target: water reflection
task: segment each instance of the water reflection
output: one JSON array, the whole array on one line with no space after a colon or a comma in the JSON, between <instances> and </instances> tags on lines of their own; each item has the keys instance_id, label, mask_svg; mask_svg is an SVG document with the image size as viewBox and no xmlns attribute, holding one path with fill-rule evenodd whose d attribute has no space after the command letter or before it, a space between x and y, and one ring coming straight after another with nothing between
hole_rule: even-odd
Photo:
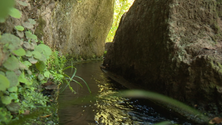
<instances>
[{"instance_id":1,"label":"water reflection","mask_svg":"<svg viewBox=\"0 0 222 125\"><path fill-rule=\"evenodd\" d=\"M113 81L106 78L108 80L106 83L102 84L98 84L99 89L99 93L97 97L100 101L96 101L97 111L95 116L95 120L97 124L104 125L150 125L158 122L167 120L166 118L162 116L158 113L151 107L147 106L149 105L142 104L136 99L132 99L120 97L112 96L107 97L106 95L117 93L119 91L124 89L124 87L122 87Z\"/></svg>"},{"instance_id":2,"label":"water reflection","mask_svg":"<svg viewBox=\"0 0 222 125\"><path fill-rule=\"evenodd\" d=\"M90 100L88 100L87 96L90 95L85 85L82 89L78 84L72 83L73 88L77 91L77 94L73 94L68 88L62 93L60 95L58 100L60 108L58 113L60 120L60 125L150 125L159 122L168 120L171 121L164 116L155 111L154 109L140 100L111 96L107 97L106 95L115 93L121 90L124 90L125 88L117 83L109 79L100 71L99 66L102 62L101 61L97 62L85 63L86 64L77 65L76 67L78 70L77 75L83 78L88 84L92 92L92 96L94 94L96 95ZM72 100L80 98L83 103L86 99L88 103L75 104ZM172 123L178 120L174 118ZM68 74L72 75L71 72Z\"/></svg>"}]
</instances>

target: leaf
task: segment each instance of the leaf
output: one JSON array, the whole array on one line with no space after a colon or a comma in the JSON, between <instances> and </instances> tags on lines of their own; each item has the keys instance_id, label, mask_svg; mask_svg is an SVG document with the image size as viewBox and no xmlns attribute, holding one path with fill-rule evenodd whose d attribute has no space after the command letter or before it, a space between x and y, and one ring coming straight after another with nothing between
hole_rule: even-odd
<instances>
[{"instance_id":1,"label":"leaf","mask_svg":"<svg viewBox=\"0 0 222 125\"><path fill-rule=\"evenodd\" d=\"M19 84L18 80L18 76L14 73L16 72L11 71L7 71L6 73L6 77L7 77L10 83L10 87L13 87L18 85Z\"/></svg>"},{"instance_id":2,"label":"leaf","mask_svg":"<svg viewBox=\"0 0 222 125\"><path fill-rule=\"evenodd\" d=\"M36 21L32 19L28 19L30 23L34 25L35 23L36 25Z\"/></svg>"},{"instance_id":3,"label":"leaf","mask_svg":"<svg viewBox=\"0 0 222 125\"><path fill-rule=\"evenodd\" d=\"M24 33L20 31L17 30L16 32L19 37L22 38L24 37Z\"/></svg>"},{"instance_id":4,"label":"leaf","mask_svg":"<svg viewBox=\"0 0 222 125\"><path fill-rule=\"evenodd\" d=\"M44 72L44 76L48 78L49 78L51 73L47 70L48 71Z\"/></svg>"},{"instance_id":5,"label":"leaf","mask_svg":"<svg viewBox=\"0 0 222 125\"><path fill-rule=\"evenodd\" d=\"M2 96L1 99L2 103L6 105L10 104L12 100L9 96Z\"/></svg>"},{"instance_id":6,"label":"leaf","mask_svg":"<svg viewBox=\"0 0 222 125\"><path fill-rule=\"evenodd\" d=\"M21 18L22 14L21 13L18 9L14 8L11 8L9 11L9 15L15 18Z\"/></svg>"},{"instance_id":7,"label":"leaf","mask_svg":"<svg viewBox=\"0 0 222 125\"><path fill-rule=\"evenodd\" d=\"M18 56L22 56L26 55L26 53L24 49L22 48L17 49L19 50L14 50L12 53Z\"/></svg>"},{"instance_id":8,"label":"leaf","mask_svg":"<svg viewBox=\"0 0 222 125\"><path fill-rule=\"evenodd\" d=\"M5 19L1 19L0 17L0 23L4 23L5 21Z\"/></svg>"},{"instance_id":9,"label":"leaf","mask_svg":"<svg viewBox=\"0 0 222 125\"><path fill-rule=\"evenodd\" d=\"M23 31L24 29L24 27L19 25L14 27L16 28L15 29L19 31Z\"/></svg>"},{"instance_id":10,"label":"leaf","mask_svg":"<svg viewBox=\"0 0 222 125\"><path fill-rule=\"evenodd\" d=\"M29 59L30 63L35 64L39 61L33 58L29 58L28 61Z\"/></svg>"},{"instance_id":11,"label":"leaf","mask_svg":"<svg viewBox=\"0 0 222 125\"><path fill-rule=\"evenodd\" d=\"M12 103L14 102L10 103L10 104L6 106L9 111L14 112L18 111L20 108L20 107L19 103Z\"/></svg>"},{"instance_id":12,"label":"leaf","mask_svg":"<svg viewBox=\"0 0 222 125\"><path fill-rule=\"evenodd\" d=\"M38 74L38 80L41 81L45 78L44 77L42 74Z\"/></svg>"},{"instance_id":13,"label":"leaf","mask_svg":"<svg viewBox=\"0 0 222 125\"><path fill-rule=\"evenodd\" d=\"M23 43L19 38L14 35L7 33L6 33L2 35L0 40L0 44L10 44L8 45L12 47L7 47L11 49L9 50L12 51L16 49L19 49L20 48L22 43Z\"/></svg>"},{"instance_id":14,"label":"leaf","mask_svg":"<svg viewBox=\"0 0 222 125\"><path fill-rule=\"evenodd\" d=\"M3 65L6 69L10 70L14 70L19 69L19 60L14 56L9 57L6 61L5 61Z\"/></svg>"},{"instance_id":15,"label":"leaf","mask_svg":"<svg viewBox=\"0 0 222 125\"><path fill-rule=\"evenodd\" d=\"M32 24L28 22L23 22L23 26L28 29L33 29L34 28L33 24Z\"/></svg>"},{"instance_id":16,"label":"leaf","mask_svg":"<svg viewBox=\"0 0 222 125\"><path fill-rule=\"evenodd\" d=\"M41 60L42 56L42 54L41 53L37 51L33 51L32 53L34 56L34 58Z\"/></svg>"},{"instance_id":17,"label":"leaf","mask_svg":"<svg viewBox=\"0 0 222 125\"><path fill-rule=\"evenodd\" d=\"M19 82L23 83L27 85L32 85L32 81L31 83L25 76L23 71L19 77Z\"/></svg>"},{"instance_id":18,"label":"leaf","mask_svg":"<svg viewBox=\"0 0 222 125\"><path fill-rule=\"evenodd\" d=\"M5 73L1 71L0 70L0 74L5 76Z\"/></svg>"},{"instance_id":19,"label":"leaf","mask_svg":"<svg viewBox=\"0 0 222 125\"><path fill-rule=\"evenodd\" d=\"M37 51L44 55L45 55L46 59L48 59L52 52L50 47L44 44L39 44L39 45L35 47L35 51Z\"/></svg>"},{"instance_id":20,"label":"leaf","mask_svg":"<svg viewBox=\"0 0 222 125\"><path fill-rule=\"evenodd\" d=\"M6 91L7 87L8 89L10 85L9 79L8 81L7 77L5 77L5 76L0 74L0 90L2 91Z\"/></svg>"},{"instance_id":21,"label":"leaf","mask_svg":"<svg viewBox=\"0 0 222 125\"><path fill-rule=\"evenodd\" d=\"M17 93L10 93L10 95L9 95L11 99L18 99L18 97Z\"/></svg>"},{"instance_id":22,"label":"leaf","mask_svg":"<svg viewBox=\"0 0 222 125\"><path fill-rule=\"evenodd\" d=\"M27 66L20 62L19 65L19 69L23 70L26 69L27 71L28 67Z\"/></svg>"},{"instance_id":23,"label":"leaf","mask_svg":"<svg viewBox=\"0 0 222 125\"><path fill-rule=\"evenodd\" d=\"M24 42L23 45L25 48L26 49L30 50L34 50L34 45L30 43L26 42Z\"/></svg>"},{"instance_id":24,"label":"leaf","mask_svg":"<svg viewBox=\"0 0 222 125\"><path fill-rule=\"evenodd\" d=\"M13 86L15 87L11 87L7 90L10 92L17 92L18 89L17 86Z\"/></svg>"},{"instance_id":25,"label":"leaf","mask_svg":"<svg viewBox=\"0 0 222 125\"><path fill-rule=\"evenodd\" d=\"M28 6L28 3L20 1L16 1L21 5L24 6Z\"/></svg>"},{"instance_id":26,"label":"leaf","mask_svg":"<svg viewBox=\"0 0 222 125\"><path fill-rule=\"evenodd\" d=\"M1 1L0 8L1 8L0 15L0 20L4 22L6 17L8 16L10 9L14 6L15 2L14 0L5 0L3 1L5 2Z\"/></svg>"},{"instance_id":27,"label":"leaf","mask_svg":"<svg viewBox=\"0 0 222 125\"><path fill-rule=\"evenodd\" d=\"M32 57L32 52L28 51L26 53L27 58L28 57Z\"/></svg>"},{"instance_id":28,"label":"leaf","mask_svg":"<svg viewBox=\"0 0 222 125\"><path fill-rule=\"evenodd\" d=\"M30 62L26 61L23 61L25 62L21 62L27 67L28 67L32 65Z\"/></svg>"},{"instance_id":29,"label":"leaf","mask_svg":"<svg viewBox=\"0 0 222 125\"><path fill-rule=\"evenodd\" d=\"M46 67L45 63L41 61L40 61L35 64L37 69L41 72L42 70L43 72Z\"/></svg>"},{"instance_id":30,"label":"leaf","mask_svg":"<svg viewBox=\"0 0 222 125\"><path fill-rule=\"evenodd\" d=\"M25 34L27 39L32 40L34 40L35 42L39 41L37 39L37 36L32 34L30 31L26 31Z\"/></svg>"}]
</instances>

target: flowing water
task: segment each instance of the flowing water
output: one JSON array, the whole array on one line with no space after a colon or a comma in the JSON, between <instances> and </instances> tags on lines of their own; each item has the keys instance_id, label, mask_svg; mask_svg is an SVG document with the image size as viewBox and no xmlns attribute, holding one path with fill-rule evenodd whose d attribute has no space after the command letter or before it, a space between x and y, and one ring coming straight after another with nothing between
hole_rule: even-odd
<instances>
[{"instance_id":1,"label":"flowing water","mask_svg":"<svg viewBox=\"0 0 222 125\"><path fill-rule=\"evenodd\" d=\"M59 110L58 112L60 121L60 125L151 125L159 122L166 121L170 121L173 123L179 123L185 125L190 125L190 123L180 121L169 113L161 110L153 105L144 100L138 99L134 99L112 96L108 97L104 95L106 95L114 93L126 89L126 88L105 76L99 67L102 62L100 61L92 61L94 62L80 64L75 66L77 69L77 75L84 79L88 84L92 93L90 94L85 84L76 78L74 78L83 84L83 88L79 85L73 82L71 85L76 92L76 94L73 94L68 87L64 91L60 93L58 100L59 104ZM67 73L71 76L73 72L71 70ZM62 87L64 88L64 84Z\"/></svg>"}]
</instances>

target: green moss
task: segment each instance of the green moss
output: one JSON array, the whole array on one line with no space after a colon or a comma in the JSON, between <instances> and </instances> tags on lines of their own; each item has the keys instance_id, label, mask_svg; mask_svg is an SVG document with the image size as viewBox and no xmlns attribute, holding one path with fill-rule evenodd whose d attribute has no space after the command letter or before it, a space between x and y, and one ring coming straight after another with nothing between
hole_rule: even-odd
<instances>
[{"instance_id":1,"label":"green moss","mask_svg":"<svg viewBox=\"0 0 222 125\"><path fill-rule=\"evenodd\" d=\"M36 36L40 39L41 39L41 38L44 34L43 30L46 24L46 22L43 18L42 20L42 17L40 16L37 22L39 23L35 31Z\"/></svg>"}]
</instances>

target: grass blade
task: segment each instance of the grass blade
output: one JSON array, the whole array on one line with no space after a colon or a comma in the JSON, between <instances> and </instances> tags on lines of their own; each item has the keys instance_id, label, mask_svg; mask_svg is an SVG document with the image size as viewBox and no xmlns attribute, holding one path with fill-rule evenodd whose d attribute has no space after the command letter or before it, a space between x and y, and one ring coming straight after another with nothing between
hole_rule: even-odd
<instances>
[{"instance_id":1,"label":"grass blade","mask_svg":"<svg viewBox=\"0 0 222 125\"><path fill-rule=\"evenodd\" d=\"M91 91L88 85L85 81L85 80L78 76L74 76L77 78L78 78L84 82L87 87L89 92L91 93Z\"/></svg>"}]
</instances>

